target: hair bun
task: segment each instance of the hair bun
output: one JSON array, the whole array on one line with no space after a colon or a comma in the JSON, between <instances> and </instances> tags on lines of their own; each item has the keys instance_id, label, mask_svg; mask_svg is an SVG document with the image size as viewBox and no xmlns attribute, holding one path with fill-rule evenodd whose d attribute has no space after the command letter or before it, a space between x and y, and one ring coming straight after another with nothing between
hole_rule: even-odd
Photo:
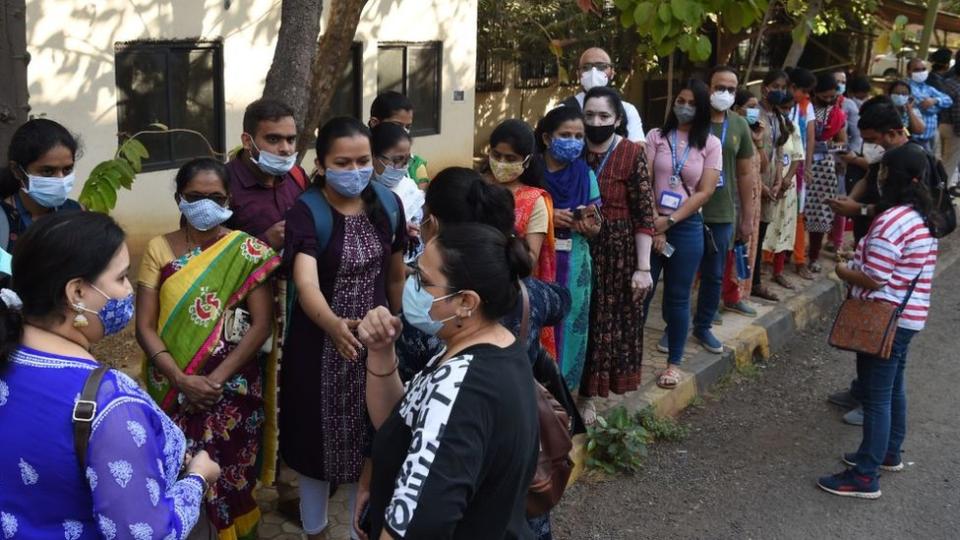
<instances>
[{"instance_id":1,"label":"hair bun","mask_svg":"<svg viewBox=\"0 0 960 540\"><path fill-rule=\"evenodd\" d=\"M511 280L522 279L531 275L533 267L533 262L528 245L526 240L514 234L507 237L505 248L506 258L511 276Z\"/></svg>"}]
</instances>

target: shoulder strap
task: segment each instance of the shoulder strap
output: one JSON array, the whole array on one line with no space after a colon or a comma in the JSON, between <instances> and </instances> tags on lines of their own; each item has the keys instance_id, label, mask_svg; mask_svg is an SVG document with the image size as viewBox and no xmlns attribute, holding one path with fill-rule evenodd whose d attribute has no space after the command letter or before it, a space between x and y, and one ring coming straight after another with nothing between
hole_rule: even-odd
<instances>
[{"instance_id":1,"label":"shoulder strap","mask_svg":"<svg viewBox=\"0 0 960 540\"><path fill-rule=\"evenodd\" d=\"M904 299L898 308L897 307L896 315L898 319L906 308L914 290L923 274L923 268L921 268L919 274L912 280L907 289Z\"/></svg>"},{"instance_id":2,"label":"shoulder strap","mask_svg":"<svg viewBox=\"0 0 960 540\"><path fill-rule=\"evenodd\" d=\"M310 211L314 221L317 244L317 252L318 256L325 250L330 239L332 228L332 213L328 202L318 188L314 186L309 188L301 194L300 198L307 206Z\"/></svg>"},{"instance_id":3,"label":"shoulder strap","mask_svg":"<svg viewBox=\"0 0 960 540\"><path fill-rule=\"evenodd\" d=\"M520 326L519 338L522 344L525 343L529 333L530 325L530 302L528 290L523 281L520 279L519 284L522 302L522 312Z\"/></svg>"},{"instance_id":4,"label":"shoulder strap","mask_svg":"<svg viewBox=\"0 0 960 540\"><path fill-rule=\"evenodd\" d=\"M371 183L387 215L391 231L391 239L395 238L400 225L398 222L399 218L399 206L396 197L390 189L378 182L371 182Z\"/></svg>"},{"instance_id":5,"label":"shoulder strap","mask_svg":"<svg viewBox=\"0 0 960 540\"><path fill-rule=\"evenodd\" d=\"M301 189L301 190L305 190L308 188L308 184L306 174L304 170L300 166L296 165L290 170L290 174Z\"/></svg>"},{"instance_id":6,"label":"shoulder strap","mask_svg":"<svg viewBox=\"0 0 960 540\"><path fill-rule=\"evenodd\" d=\"M92 424L97 412L96 396L103 378L109 368L102 365L92 371L86 380L79 398L74 407L72 415L75 455L82 475L86 468L86 457L89 440L92 430Z\"/></svg>"},{"instance_id":7,"label":"shoulder strap","mask_svg":"<svg viewBox=\"0 0 960 540\"><path fill-rule=\"evenodd\" d=\"M0 206L0 248L5 250L8 248L10 236L10 229L9 218L4 207Z\"/></svg>"}]
</instances>

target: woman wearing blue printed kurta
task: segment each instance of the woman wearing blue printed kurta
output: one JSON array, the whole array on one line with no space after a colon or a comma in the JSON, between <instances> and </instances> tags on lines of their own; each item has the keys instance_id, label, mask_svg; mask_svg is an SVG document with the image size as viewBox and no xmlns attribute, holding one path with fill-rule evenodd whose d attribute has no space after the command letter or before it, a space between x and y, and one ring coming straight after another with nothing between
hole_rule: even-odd
<instances>
[{"instance_id":1,"label":"woman wearing blue printed kurta","mask_svg":"<svg viewBox=\"0 0 960 540\"><path fill-rule=\"evenodd\" d=\"M600 228L599 212L600 194L596 176L583 158L584 120L579 110L569 107L560 107L550 111L538 124L535 136L540 159L544 162L545 183L554 203L554 218L556 242L556 281L567 288L572 295L571 311L556 331L558 358L564 380L572 392L580 383L586 356L592 287L592 260L588 238L596 236Z\"/></svg>"},{"instance_id":2,"label":"woman wearing blue printed kurta","mask_svg":"<svg viewBox=\"0 0 960 540\"><path fill-rule=\"evenodd\" d=\"M8 434L0 448L0 534L4 540L183 539L197 522L205 488L219 477L219 468L203 451L191 459L182 478L186 441L181 431L128 376L118 371L107 371L99 388L88 446L82 468L74 450L74 406L89 375L100 365L88 351L92 344L123 329L133 316L132 287L127 279L129 256L122 231L110 217L95 213L54 213L33 225L15 246L12 288L0 292L0 433Z\"/></svg>"}]
</instances>

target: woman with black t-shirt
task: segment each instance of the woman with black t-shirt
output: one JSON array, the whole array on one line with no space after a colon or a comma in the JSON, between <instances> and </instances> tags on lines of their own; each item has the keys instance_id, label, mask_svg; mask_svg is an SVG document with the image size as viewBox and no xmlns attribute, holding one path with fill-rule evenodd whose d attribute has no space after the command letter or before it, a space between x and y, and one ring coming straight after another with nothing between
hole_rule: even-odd
<instances>
[{"instance_id":1,"label":"woman with black t-shirt","mask_svg":"<svg viewBox=\"0 0 960 540\"><path fill-rule=\"evenodd\" d=\"M398 375L394 344L403 324L385 308L372 309L358 327L358 337L368 350L366 398L370 417L377 430L372 449L373 467L367 532L371 539L398 538L449 538L466 539L533 538L525 519L525 501L539 451L537 409L533 378L525 350L498 321L515 306L519 293L518 280L530 274L532 264L524 241L483 224L446 224L427 245L414 274L407 279L402 299L406 321L427 333L438 336L447 347L404 387Z\"/></svg>"}]
</instances>

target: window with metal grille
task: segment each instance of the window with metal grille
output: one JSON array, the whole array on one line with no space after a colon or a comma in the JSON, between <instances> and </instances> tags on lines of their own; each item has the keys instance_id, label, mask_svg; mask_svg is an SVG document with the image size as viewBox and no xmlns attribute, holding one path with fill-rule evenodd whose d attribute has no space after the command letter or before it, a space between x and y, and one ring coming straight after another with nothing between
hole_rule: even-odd
<instances>
[{"instance_id":1,"label":"window with metal grille","mask_svg":"<svg viewBox=\"0 0 960 540\"><path fill-rule=\"evenodd\" d=\"M218 41L177 40L173 41L139 41L116 43L115 50L119 142L141 131L153 129L151 125L162 124L170 128L188 129L203 135L215 152L224 152L225 142L222 42ZM193 133L175 133L146 134L139 137L151 155L142 163L145 171L176 168L192 158L210 155L210 150L202 138Z\"/></svg>"},{"instance_id":2,"label":"window with metal grille","mask_svg":"<svg viewBox=\"0 0 960 540\"><path fill-rule=\"evenodd\" d=\"M414 107L414 120L410 135L417 136L440 134L441 59L441 42L427 42L425 43L380 43L378 51L378 93L394 91L407 95Z\"/></svg>"}]
</instances>

